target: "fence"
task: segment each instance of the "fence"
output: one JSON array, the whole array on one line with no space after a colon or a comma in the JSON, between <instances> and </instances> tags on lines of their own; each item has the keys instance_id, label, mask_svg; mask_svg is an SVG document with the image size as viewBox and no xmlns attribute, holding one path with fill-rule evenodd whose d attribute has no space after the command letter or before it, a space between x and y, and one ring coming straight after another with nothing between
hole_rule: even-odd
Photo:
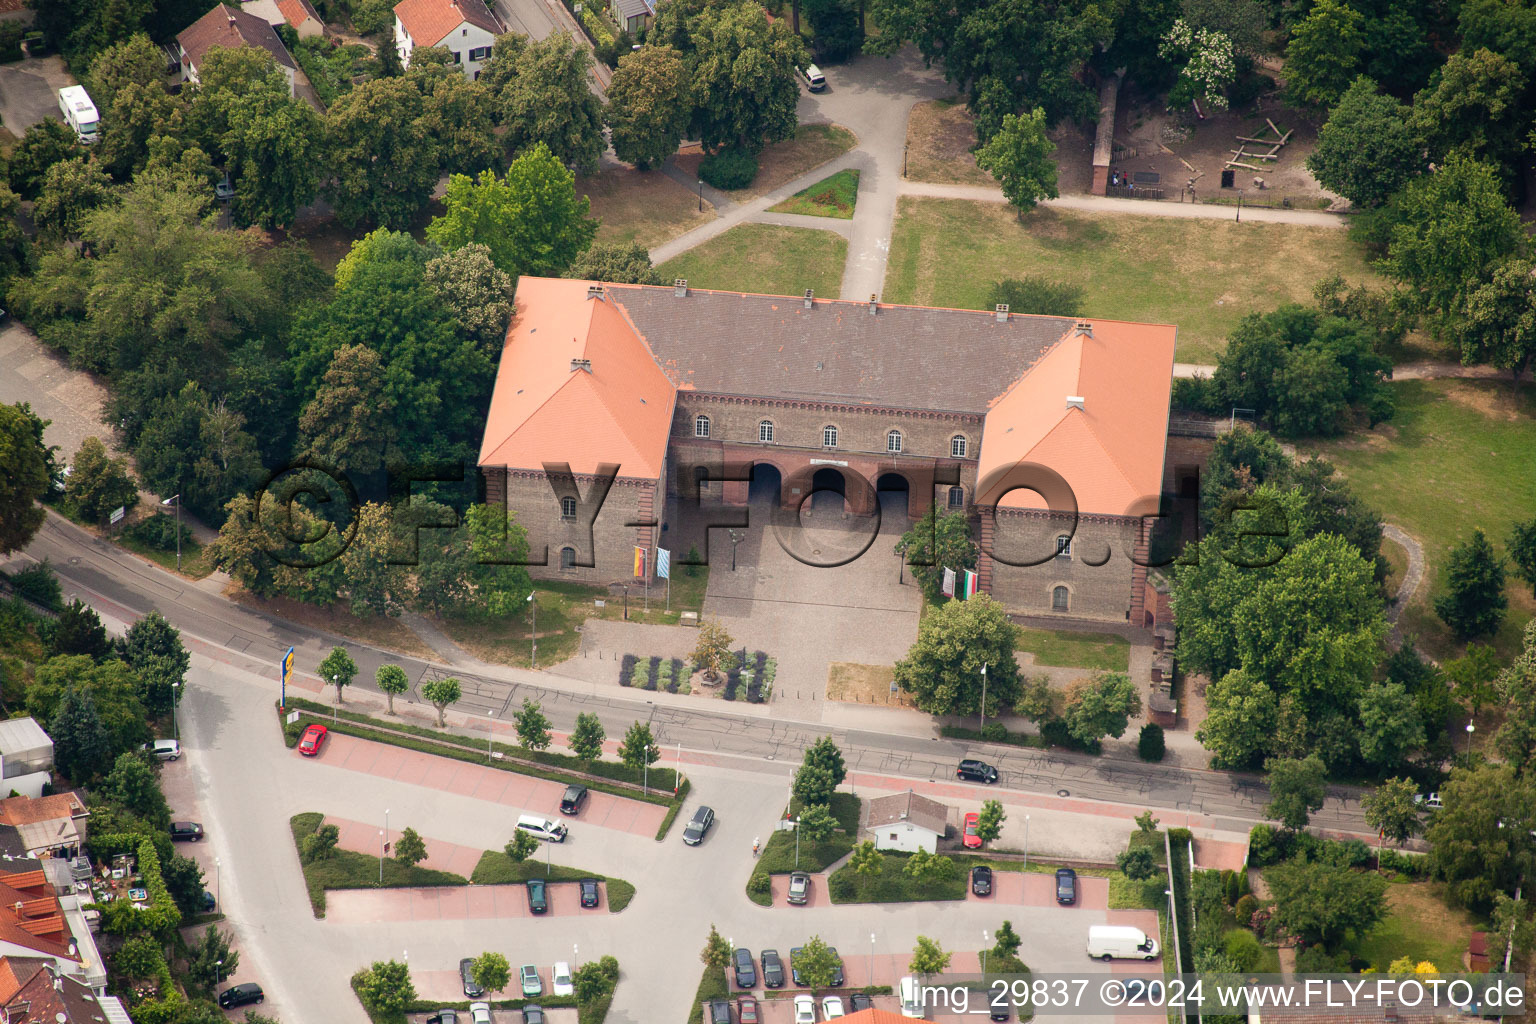
<instances>
[{"instance_id":1,"label":"fence","mask_svg":"<svg viewBox=\"0 0 1536 1024\"><path fill-rule=\"evenodd\" d=\"M1111 186L1106 187L1106 196L1133 199L1156 200L1163 200L1165 196L1164 190L1159 187L1137 186Z\"/></svg>"}]
</instances>

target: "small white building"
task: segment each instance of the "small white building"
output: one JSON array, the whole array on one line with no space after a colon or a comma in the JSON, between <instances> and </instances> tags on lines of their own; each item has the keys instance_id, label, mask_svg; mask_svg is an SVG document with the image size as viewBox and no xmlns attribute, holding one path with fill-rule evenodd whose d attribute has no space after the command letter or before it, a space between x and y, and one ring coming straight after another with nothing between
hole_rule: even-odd
<instances>
[{"instance_id":1,"label":"small white building","mask_svg":"<svg viewBox=\"0 0 1536 1024\"><path fill-rule=\"evenodd\" d=\"M13 791L21 796L36 797L42 796L42 787L51 777L54 750L53 741L32 717L26 717L0 721L0 796L7 796Z\"/></svg>"},{"instance_id":2,"label":"small white building","mask_svg":"<svg viewBox=\"0 0 1536 1024\"><path fill-rule=\"evenodd\" d=\"M291 55L271 24L265 18L218 4L177 36L177 44L180 51L182 80L195 84L200 81L198 69L210 51L217 47L233 49L250 46L267 50L287 79L290 97L294 94L294 84L297 67Z\"/></svg>"},{"instance_id":3,"label":"small white building","mask_svg":"<svg viewBox=\"0 0 1536 1024\"><path fill-rule=\"evenodd\" d=\"M395 41L402 65L408 67L412 50L416 47L441 47L449 51L453 63L460 66L468 79L474 80L490 56L495 37L506 30L482 0L403 0L395 6Z\"/></svg>"},{"instance_id":4,"label":"small white building","mask_svg":"<svg viewBox=\"0 0 1536 1024\"><path fill-rule=\"evenodd\" d=\"M905 793L870 800L868 820L865 831L871 833L877 850L912 853L920 849L932 854L936 852L938 840L944 836L947 828L948 808L941 803L916 794L910 789Z\"/></svg>"},{"instance_id":5,"label":"small white building","mask_svg":"<svg viewBox=\"0 0 1536 1024\"><path fill-rule=\"evenodd\" d=\"M301 39L321 36L324 32L325 24L309 0L241 0L241 10L262 18L275 28L285 24L290 25Z\"/></svg>"}]
</instances>

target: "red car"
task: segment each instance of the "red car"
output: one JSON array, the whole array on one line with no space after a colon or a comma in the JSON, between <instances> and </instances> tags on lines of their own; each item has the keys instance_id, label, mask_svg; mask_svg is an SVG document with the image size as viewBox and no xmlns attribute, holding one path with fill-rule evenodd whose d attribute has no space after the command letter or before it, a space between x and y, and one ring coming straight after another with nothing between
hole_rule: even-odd
<instances>
[{"instance_id":1,"label":"red car","mask_svg":"<svg viewBox=\"0 0 1536 1024\"><path fill-rule=\"evenodd\" d=\"M971 812L964 815L963 836L963 847L973 849L982 847L982 841L978 834L979 813Z\"/></svg>"},{"instance_id":2,"label":"red car","mask_svg":"<svg viewBox=\"0 0 1536 1024\"><path fill-rule=\"evenodd\" d=\"M743 997L738 1000L738 1021L742 1024L760 1024L760 1017L758 1011L758 1005L755 999Z\"/></svg>"},{"instance_id":3,"label":"red car","mask_svg":"<svg viewBox=\"0 0 1536 1024\"><path fill-rule=\"evenodd\" d=\"M308 726L302 735L298 745L299 752L305 756L314 756L318 754L328 734L328 730L326 726L316 723Z\"/></svg>"}]
</instances>

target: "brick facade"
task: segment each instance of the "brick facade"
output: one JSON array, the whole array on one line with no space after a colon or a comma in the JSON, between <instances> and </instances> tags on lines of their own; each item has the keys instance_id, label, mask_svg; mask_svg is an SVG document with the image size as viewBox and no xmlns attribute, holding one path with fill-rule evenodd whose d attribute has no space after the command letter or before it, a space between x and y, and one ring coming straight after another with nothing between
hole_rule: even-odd
<instances>
[{"instance_id":1,"label":"brick facade","mask_svg":"<svg viewBox=\"0 0 1536 1024\"><path fill-rule=\"evenodd\" d=\"M656 519L658 481L615 478L595 518L586 511L598 480L592 476L579 475L554 481L543 472L482 467L488 503L505 503L528 533L530 573L535 579L560 579L600 585L633 579L633 550L638 545L650 552L655 536L653 526L636 525ZM564 515L563 499L573 500L576 515Z\"/></svg>"},{"instance_id":2,"label":"brick facade","mask_svg":"<svg viewBox=\"0 0 1536 1024\"><path fill-rule=\"evenodd\" d=\"M982 510L979 519L982 551L979 584L1010 610L1030 615L1126 622L1131 604L1142 588L1136 584L1145 571L1131 560L1143 533L1141 520L1132 517L1070 516L1041 511L1005 508ZM1067 554L1056 557L1057 538L1071 536ZM1065 609L1059 606L1057 590L1064 589Z\"/></svg>"}]
</instances>

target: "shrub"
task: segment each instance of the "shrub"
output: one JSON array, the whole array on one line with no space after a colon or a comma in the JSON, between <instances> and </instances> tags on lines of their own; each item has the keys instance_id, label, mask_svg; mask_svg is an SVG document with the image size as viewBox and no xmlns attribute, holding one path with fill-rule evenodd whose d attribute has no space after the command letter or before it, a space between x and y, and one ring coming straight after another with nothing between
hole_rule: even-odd
<instances>
[{"instance_id":1,"label":"shrub","mask_svg":"<svg viewBox=\"0 0 1536 1024\"><path fill-rule=\"evenodd\" d=\"M173 517L157 514L148 517L133 524L124 531L125 537L163 551L171 551L176 549L178 527ZM179 527L182 546L190 546L194 534L185 526Z\"/></svg>"},{"instance_id":2,"label":"shrub","mask_svg":"<svg viewBox=\"0 0 1536 1024\"><path fill-rule=\"evenodd\" d=\"M1251 924L1254 913L1259 908L1259 903L1256 897L1251 894L1246 894L1237 899L1234 911L1234 916L1238 923L1246 927Z\"/></svg>"},{"instance_id":3,"label":"shrub","mask_svg":"<svg viewBox=\"0 0 1536 1024\"><path fill-rule=\"evenodd\" d=\"M1181 827L1175 827L1167 830L1167 832L1170 842L1176 845L1182 843L1189 843L1193 841L1193 834L1190 829Z\"/></svg>"},{"instance_id":4,"label":"shrub","mask_svg":"<svg viewBox=\"0 0 1536 1024\"><path fill-rule=\"evenodd\" d=\"M726 149L705 157L699 165L699 176L706 182L716 188L724 190L739 190L750 186L757 173L758 163L754 156L735 149Z\"/></svg>"},{"instance_id":5,"label":"shrub","mask_svg":"<svg viewBox=\"0 0 1536 1024\"><path fill-rule=\"evenodd\" d=\"M10 575L10 581L17 594L41 606L56 610L62 609L63 603L61 586L49 562L46 560Z\"/></svg>"},{"instance_id":6,"label":"shrub","mask_svg":"<svg viewBox=\"0 0 1536 1024\"><path fill-rule=\"evenodd\" d=\"M647 671L647 680L644 688L649 691L655 691L658 687L658 681L661 658L657 656L653 656L649 659Z\"/></svg>"},{"instance_id":7,"label":"shrub","mask_svg":"<svg viewBox=\"0 0 1536 1024\"><path fill-rule=\"evenodd\" d=\"M1141 728L1138 739L1138 755L1143 761L1156 762L1161 761L1166 753L1164 729L1155 723L1148 723Z\"/></svg>"},{"instance_id":8,"label":"shrub","mask_svg":"<svg viewBox=\"0 0 1536 1024\"><path fill-rule=\"evenodd\" d=\"M1332 956L1320 943L1319 944L1301 949L1297 952L1295 967L1297 973L1345 973L1349 970L1347 958Z\"/></svg>"},{"instance_id":9,"label":"shrub","mask_svg":"<svg viewBox=\"0 0 1536 1024\"><path fill-rule=\"evenodd\" d=\"M1294 833L1278 830L1268 824L1258 824L1250 831L1250 865L1257 867L1269 866L1289 859L1294 845Z\"/></svg>"},{"instance_id":10,"label":"shrub","mask_svg":"<svg viewBox=\"0 0 1536 1024\"><path fill-rule=\"evenodd\" d=\"M1008 731L1002 722L995 720L986 724L981 731L982 740L996 743L1005 742L1008 737Z\"/></svg>"},{"instance_id":11,"label":"shrub","mask_svg":"<svg viewBox=\"0 0 1536 1024\"><path fill-rule=\"evenodd\" d=\"M290 723L284 724L284 736L286 745L291 748L297 744L303 732L308 724L301 720Z\"/></svg>"},{"instance_id":12,"label":"shrub","mask_svg":"<svg viewBox=\"0 0 1536 1024\"><path fill-rule=\"evenodd\" d=\"M1241 894L1240 890L1238 873L1231 870L1223 870L1222 875L1225 901L1228 906L1234 906Z\"/></svg>"},{"instance_id":13,"label":"shrub","mask_svg":"<svg viewBox=\"0 0 1536 1024\"><path fill-rule=\"evenodd\" d=\"M1389 849L1383 849L1380 853L1380 866L1383 871L1393 871L1414 878L1421 878L1427 876L1429 869L1429 858L1423 855L1409 854Z\"/></svg>"},{"instance_id":14,"label":"shrub","mask_svg":"<svg viewBox=\"0 0 1536 1024\"><path fill-rule=\"evenodd\" d=\"M1197 376L1186 378L1177 378L1173 381L1171 393L1171 405L1176 410L1201 414L1214 415L1220 411L1221 398L1211 378L1203 376Z\"/></svg>"},{"instance_id":15,"label":"shrub","mask_svg":"<svg viewBox=\"0 0 1536 1024\"><path fill-rule=\"evenodd\" d=\"M686 677L683 659L673 658L670 664L670 680L667 686L668 692L677 693L681 683Z\"/></svg>"},{"instance_id":16,"label":"shrub","mask_svg":"<svg viewBox=\"0 0 1536 1024\"><path fill-rule=\"evenodd\" d=\"M747 894L755 900L766 898L771 899L771 876L763 871L752 875L749 879L747 887Z\"/></svg>"},{"instance_id":17,"label":"shrub","mask_svg":"<svg viewBox=\"0 0 1536 1024\"><path fill-rule=\"evenodd\" d=\"M1237 928L1226 932L1223 938L1223 952L1237 967L1240 972L1251 971L1257 966L1263 955L1262 947L1256 935L1246 928Z\"/></svg>"},{"instance_id":18,"label":"shrub","mask_svg":"<svg viewBox=\"0 0 1536 1024\"><path fill-rule=\"evenodd\" d=\"M839 871L832 874L828 880L828 889L830 898L835 902L849 902L855 899L857 894L857 881L852 875Z\"/></svg>"},{"instance_id":19,"label":"shrub","mask_svg":"<svg viewBox=\"0 0 1536 1024\"><path fill-rule=\"evenodd\" d=\"M631 654L625 654L622 658L620 670L619 681L620 685L624 687L632 686L634 669L637 662L637 657Z\"/></svg>"}]
</instances>

